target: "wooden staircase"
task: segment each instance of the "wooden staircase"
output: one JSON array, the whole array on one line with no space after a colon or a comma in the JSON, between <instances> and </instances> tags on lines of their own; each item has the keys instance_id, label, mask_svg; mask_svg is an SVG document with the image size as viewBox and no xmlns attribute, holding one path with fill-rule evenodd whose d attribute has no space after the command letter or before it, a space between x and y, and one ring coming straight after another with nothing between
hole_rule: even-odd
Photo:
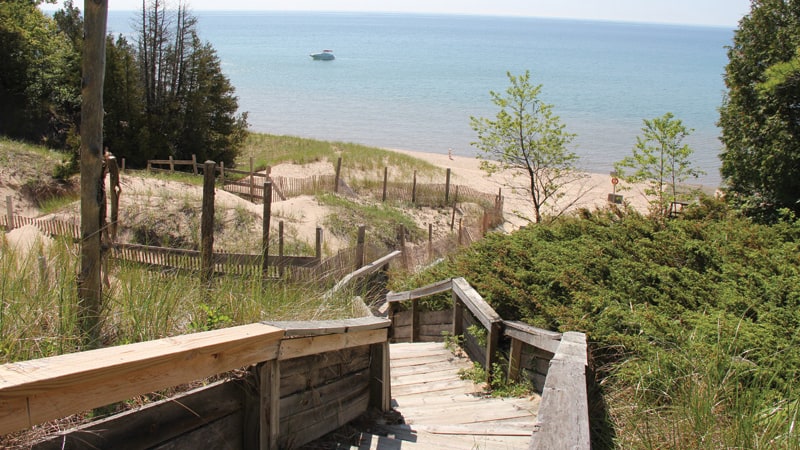
<instances>
[{"instance_id":1,"label":"wooden staircase","mask_svg":"<svg viewBox=\"0 0 800 450\"><path fill-rule=\"evenodd\" d=\"M482 386L460 378L458 370L472 368L472 362L465 357L456 356L441 343L404 343L390 345L392 396L392 407L403 418L401 424L378 424L371 428L371 433L361 433L360 444L350 449L394 449L407 448L430 449L528 449L535 424L539 401L538 395L528 398L495 398L484 396Z\"/></svg>"}]
</instances>

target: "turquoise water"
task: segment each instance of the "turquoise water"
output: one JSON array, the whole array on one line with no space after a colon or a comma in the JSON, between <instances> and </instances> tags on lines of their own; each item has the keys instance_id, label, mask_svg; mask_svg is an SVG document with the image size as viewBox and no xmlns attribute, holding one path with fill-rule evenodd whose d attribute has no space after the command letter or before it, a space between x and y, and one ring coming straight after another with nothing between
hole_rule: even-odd
<instances>
[{"instance_id":1,"label":"turquoise water","mask_svg":"<svg viewBox=\"0 0 800 450\"><path fill-rule=\"evenodd\" d=\"M493 116L497 110L490 101L489 90L504 90L508 84L506 71L518 74L530 69L534 82L543 84L543 98L554 106L569 130L578 134L573 148L581 157L580 167L597 173L610 170L614 162L630 154L644 120L672 112L694 131L687 141L695 151L694 165L709 173L700 180L708 184L719 183L719 131L715 124L724 93L723 74L727 60L725 46L731 44L732 29L525 18L361 13L196 12L201 38L211 42L223 62L223 69L236 88L241 110L249 112L249 121L254 131L354 142L383 147L446 153L450 147L459 155L474 155L475 134L469 126L469 116ZM111 12L108 30L129 34L135 13ZM309 53L332 48L336 61L311 61Z\"/></svg>"}]
</instances>

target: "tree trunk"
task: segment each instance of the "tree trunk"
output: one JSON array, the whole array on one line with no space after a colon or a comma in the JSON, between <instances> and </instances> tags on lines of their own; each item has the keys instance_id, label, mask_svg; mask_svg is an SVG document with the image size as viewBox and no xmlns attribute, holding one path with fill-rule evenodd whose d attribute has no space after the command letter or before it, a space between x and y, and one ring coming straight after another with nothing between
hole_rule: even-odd
<instances>
[{"instance_id":1,"label":"tree trunk","mask_svg":"<svg viewBox=\"0 0 800 450\"><path fill-rule=\"evenodd\" d=\"M105 209L105 200L103 156L103 88L105 65L105 40L108 4L106 0L85 0L84 5L84 50L82 63L81 151L81 268L78 280L78 297L79 301L78 318L84 344L91 348L99 346L100 338L102 303L101 262L101 234Z\"/></svg>"}]
</instances>

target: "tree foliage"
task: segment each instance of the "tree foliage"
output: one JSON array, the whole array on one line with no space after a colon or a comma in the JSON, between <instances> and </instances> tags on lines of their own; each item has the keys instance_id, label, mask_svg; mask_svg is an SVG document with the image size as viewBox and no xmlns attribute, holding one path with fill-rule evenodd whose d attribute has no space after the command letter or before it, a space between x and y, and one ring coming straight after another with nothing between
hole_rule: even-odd
<instances>
[{"instance_id":1,"label":"tree foliage","mask_svg":"<svg viewBox=\"0 0 800 450\"><path fill-rule=\"evenodd\" d=\"M481 151L481 168L489 174L506 169L520 170L526 178L526 184L520 187L528 192L532 202L535 222L541 222L546 202L554 204L564 195L563 189L583 176L574 169L578 156L567 149L575 135L566 131L565 126L553 111L553 106L544 102L540 97L542 85L532 85L529 70L523 75L517 76L507 73L511 85L502 93L490 91L492 102L500 109L494 119L470 117L471 126L477 132L478 141L471 143ZM565 208L555 208L556 215L562 212Z\"/></svg>"},{"instance_id":2,"label":"tree foliage","mask_svg":"<svg viewBox=\"0 0 800 450\"><path fill-rule=\"evenodd\" d=\"M694 151L682 141L693 131L685 127L680 119L675 119L672 113L666 113L664 116L650 120L645 119L642 129L642 135L637 137L637 142L633 150L633 154L616 163L615 168L621 178L632 183L646 182L648 186L644 192L650 199L652 213L660 219L668 216L672 203L682 199L691 193L680 185L691 177L697 177L703 172L691 167L690 157Z\"/></svg>"},{"instance_id":3,"label":"tree foliage","mask_svg":"<svg viewBox=\"0 0 800 450\"><path fill-rule=\"evenodd\" d=\"M199 38L196 28L197 20L190 12L186 3L181 1L174 5L165 0L143 2L137 40L132 43L123 37L108 37L106 41L106 69L104 89L104 145L131 166L143 166L148 159L174 157L187 160L194 154L201 160L213 160L231 164L237 155L247 129L246 113L239 114L234 88L222 71L220 60L212 46ZM43 141L55 148L76 148L80 118L81 54L83 35L83 21L80 11L68 0L63 9L48 17L37 8L38 0L10 0L0 3L0 59L5 63L0 75L0 133L39 142Z\"/></svg>"},{"instance_id":4,"label":"tree foliage","mask_svg":"<svg viewBox=\"0 0 800 450\"><path fill-rule=\"evenodd\" d=\"M721 154L722 164L721 172L731 200L749 214L766 219L774 219L781 208L788 208L796 213L800 212L800 67L796 54L800 48L800 0L753 0L750 15L742 19L728 53L729 62L726 67L725 80L728 90L728 95L720 111L720 124L724 147Z\"/></svg>"}]
</instances>

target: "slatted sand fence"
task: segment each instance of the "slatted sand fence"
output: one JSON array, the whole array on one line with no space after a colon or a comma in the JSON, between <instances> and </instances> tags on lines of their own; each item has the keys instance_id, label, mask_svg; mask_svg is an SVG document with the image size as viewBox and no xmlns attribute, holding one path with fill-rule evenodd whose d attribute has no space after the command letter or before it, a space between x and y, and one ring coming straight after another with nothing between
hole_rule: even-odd
<instances>
[{"instance_id":1,"label":"slatted sand fence","mask_svg":"<svg viewBox=\"0 0 800 450\"><path fill-rule=\"evenodd\" d=\"M380 432L386 436L362 435L362 448L439 448L454 449L475 448L498 449L527 449L534 429L539 396L520 398L494 398L483 394L483 386L460 378L459 370L472 368L472 362L466 357L455 354L441 343L399 343L390 345L391 364L392 406L403 418L404 424L380 426Z\"/></svg>"}]
</instances>

